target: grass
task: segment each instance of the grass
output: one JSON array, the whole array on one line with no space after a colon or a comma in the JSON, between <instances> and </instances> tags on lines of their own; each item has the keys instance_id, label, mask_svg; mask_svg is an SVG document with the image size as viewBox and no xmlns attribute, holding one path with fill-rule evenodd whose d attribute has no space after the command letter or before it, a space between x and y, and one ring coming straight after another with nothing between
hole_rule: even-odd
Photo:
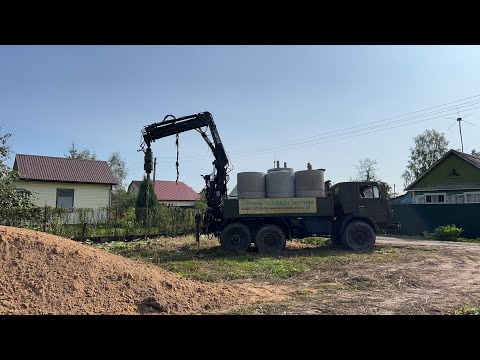
<instances>
[{"instance_id":1,"label":"grass","mask_svg":"<svg viewBox=\"0 0 480 360\"><path fill-rule=\"evenodd\" d=\"M474 238L476 239L471 238L467 239L468 238L460 238L457 240L455 241L461 242L478 243L480 243L480 238Z\"/></svg>"},{"instance_id":2,"label":"grass","mask_svg":"<svg viewBox=\"0 0 480 360\"><path fill-rule=\"evenodd\" d=\"M376 245L372 251L367 253L357 253L336 248L325 238L311 238L288 242L287 247L281 254L273 256L254 252L235 254L224 252L216 239L201 238L200 254L196 255L196 245L193 236L173 237L175 238L164 237L156 239L139 240L134 242L114 242L89 245L130 258L151 263L191 279L214 282L247 279L257 279L275 282L301 274L314 269L323 269L327 270L341 267L348 264L375 261L388 261L394 257L402 255L401 248L389 245Z\"/></svg>"},{"instance_id":3,"label":"grass","mask_svg":"<svg viewBox=\"0 0 480 360\"><path fill-rule=\"evenodd\" d=\"M165 237L127 242L114 242L88 245L141 261L151 263L187 278L218 283L229 282L249 286L253 283L269 289L273 283L280 294L284 291L287 297L280 300L262 302L221 310L231 314L309 314L364 313L381 312L383 308L377 308L372 298L407 293L412 289L429 290L430 281L422 282L421 271L435 271L442 258L443 251L437 246L429 246L377 243L371 251L364 253L338 249L330 243L329 239L316 238L288 241L285 251L278 255L267 255L253 251L237 254L224 252L216 239L201 238L200 254L196 255L196 244L193 236ZM418 313L419 309L410 306L407 302L399 300L399 313ZM480 308L465 307L454 312L460 314L476 314L480 312ZM453 314L456 305L441 310Z\"/></svg>"},{"instance_id":4,"label":"grass","mask_svg":"<svg viewBox=\"0 0 480 360\"><path fill-rule=\"evenodd\" d=\"M463 307L463 308L455 310L455 315L480 315L480 307L465 307L467 306Z\"/></svg>"},{"instance_id":5,"label":"grass","mask_svg":"<svg viewBox=\"0 0 480 360\"><path fill-rule=\"evenodd\" d=\"M298 240L299 243L309 245L318 246L323 245L327 245L330 243L330 239L329 238L321 237L309 237L305 238Z\"/></svg>"},{"instance_id":6,"label":"grass","mask_svg":"<svg viewBox=\"0 0 480 360\"><path fill-rule=\"evenodd\" d=\"M442 242L440 241L446 241L444 240L435 239L433 233L424 232L424 235L405 235L390 233L380 234L384 237L401 238L415 240L429 240ZM456 239L448 240L449 241L461 242L476 243L480 243L480 238L468 238L460 237Z\"/></svg>"},{"instance_id":7,"label":"grass","mask_svg":"<svg viewBox=\"0 0 480 360\"><path fill-rule=\"evenodd\" d=\"M432 251L438 251L438 248L434 246L418 245L410 245L405 247L405 248L411 250Z\"/></svg>"}]
</instances>

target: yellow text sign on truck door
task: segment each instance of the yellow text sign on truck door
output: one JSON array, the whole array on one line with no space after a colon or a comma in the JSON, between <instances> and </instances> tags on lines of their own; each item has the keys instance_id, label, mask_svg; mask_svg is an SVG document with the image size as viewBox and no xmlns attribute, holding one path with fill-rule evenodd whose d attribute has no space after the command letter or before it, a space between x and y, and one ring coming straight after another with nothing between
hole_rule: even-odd
<instances>
[{"instance_id":1,"label":"yellow text sign on truck door","mask_svg":"<svg viewBox=\"0 0 480 360\"><path fill-rule=\"evenodd\" d=\"M317 209L316 202L316 198L264 198L262 199L239 199L239 214L285 214L296 213L300 214L311 213L316 213Z\"/></svg>"}]
</instances>

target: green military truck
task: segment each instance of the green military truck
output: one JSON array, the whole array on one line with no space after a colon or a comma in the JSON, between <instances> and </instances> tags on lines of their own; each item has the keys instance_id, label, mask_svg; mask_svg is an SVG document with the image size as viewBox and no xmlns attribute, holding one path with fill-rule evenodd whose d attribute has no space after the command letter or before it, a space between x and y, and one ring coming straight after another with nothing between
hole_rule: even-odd
<instances>
[{"instance_id":1,"label":"green military truck","mask_svg":"<svg viewBox=\"0 0 480 360\"><path fill-rule=\"evenodd\" d=\"M199 132L211 150L214 156L214 170L212 174L202 176L205 182L204 193L208 208L203 214L196 216L196 238L199 245L200 234L211 234L219 237L222 248L231 251L246 251L253 244L262 252L276 252L285 249L286 239L301 238L315 235L331 237L334 243L343 245L351 250L364 251L371 249L375 242L376 233L390 226L391 216L390 205L377 182L345 182L336 184L327 190L324 197L294 197L247 199L229 199L227 193L228 171L229 161L212 116L209 111L177 118L172 115L165 116L164 120L144 127L142 131L143 142L141 146L144 153L144 167L148 180L153 169L153 153L151 149L151 143L161 138L192 130ZM202 127L207 127L210 134L205 131ZM177 175L178 173L178 151L177 153Z\"/></svg>"},{"instance_id":2,"label":"green military truck","mask_svg":"<svg viewBox=\"0 0 480 360\"><path fill-rule=\"evenodd\" d=\"M230 250L246 250L253 242L260 252L275 252L285 248L286 240L297 239L313 236L330 236L334 243L356 251L365 251L371 249L375 242L377 232L399 226L391 223L391 211L389 202L378 183L374 182L343 182L334 185L327 193L327 197L307 198L292 198L232 199L225 199L223 206L224 221L220 235L220 242L223 248Z\"/></svg>"}]
</instances>

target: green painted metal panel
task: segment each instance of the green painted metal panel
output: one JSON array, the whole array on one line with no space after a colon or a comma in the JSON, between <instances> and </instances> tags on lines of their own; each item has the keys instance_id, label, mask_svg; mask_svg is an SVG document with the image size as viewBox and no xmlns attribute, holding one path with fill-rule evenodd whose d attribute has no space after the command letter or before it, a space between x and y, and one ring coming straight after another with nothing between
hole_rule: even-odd
<instances>
[{"instance_id":1,"label":"green painted metal panel","mask_svg":"<svg viewBox=\"0 0 480 360\"><path fill-rule=\"evenodd\" d=\"M431 187L433 186L437 187L441 185L462 185L464 184L473 185L471 184L480 185L480 169L456 155L452 153L433 169L413 187L408 190L413 190L421 188ZM459 175L460 176L449 176L454 168Z\"/></svg>"},{"instance_id":2,"label":"green painted metal panel","mask_svg":"<svg viewBox=\"0 0 480 360\"><path fill-rule=\"evenodd\" d=\"M442 205L426 204L398 204L392 205L393 215L393 222L400 222L401 226L401 230L394 232L406 235L422 235L424 231L433 232L436 227L450 224L454 224L464 230L463 237L474 238L480 237L480 204L446 204Z\"/></svg>"}]
</instances>

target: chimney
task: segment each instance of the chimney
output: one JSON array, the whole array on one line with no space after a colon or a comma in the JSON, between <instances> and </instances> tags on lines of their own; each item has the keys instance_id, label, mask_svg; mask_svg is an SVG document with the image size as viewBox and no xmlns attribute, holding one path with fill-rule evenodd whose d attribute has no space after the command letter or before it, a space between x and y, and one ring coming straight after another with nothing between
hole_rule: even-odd
<instances>
[{"instance_id":1,"label":"chimney","mask_svg":"<svg viewBox=\"0 0 480 360\"><path fill-rule=\"evenodd\" d=\"M287 168L287 162L284 162L284 168Z\"/></svg>"},{"instance_id":2,"label":"chimney","mask_svg":"<svg viewBox=\"0 0 480 360\"><path fill-rule=\"evenodd\" d=\"M307 170L312 170L312 165L309 163L307 163Z\"/></svg>"}]
</instances>

